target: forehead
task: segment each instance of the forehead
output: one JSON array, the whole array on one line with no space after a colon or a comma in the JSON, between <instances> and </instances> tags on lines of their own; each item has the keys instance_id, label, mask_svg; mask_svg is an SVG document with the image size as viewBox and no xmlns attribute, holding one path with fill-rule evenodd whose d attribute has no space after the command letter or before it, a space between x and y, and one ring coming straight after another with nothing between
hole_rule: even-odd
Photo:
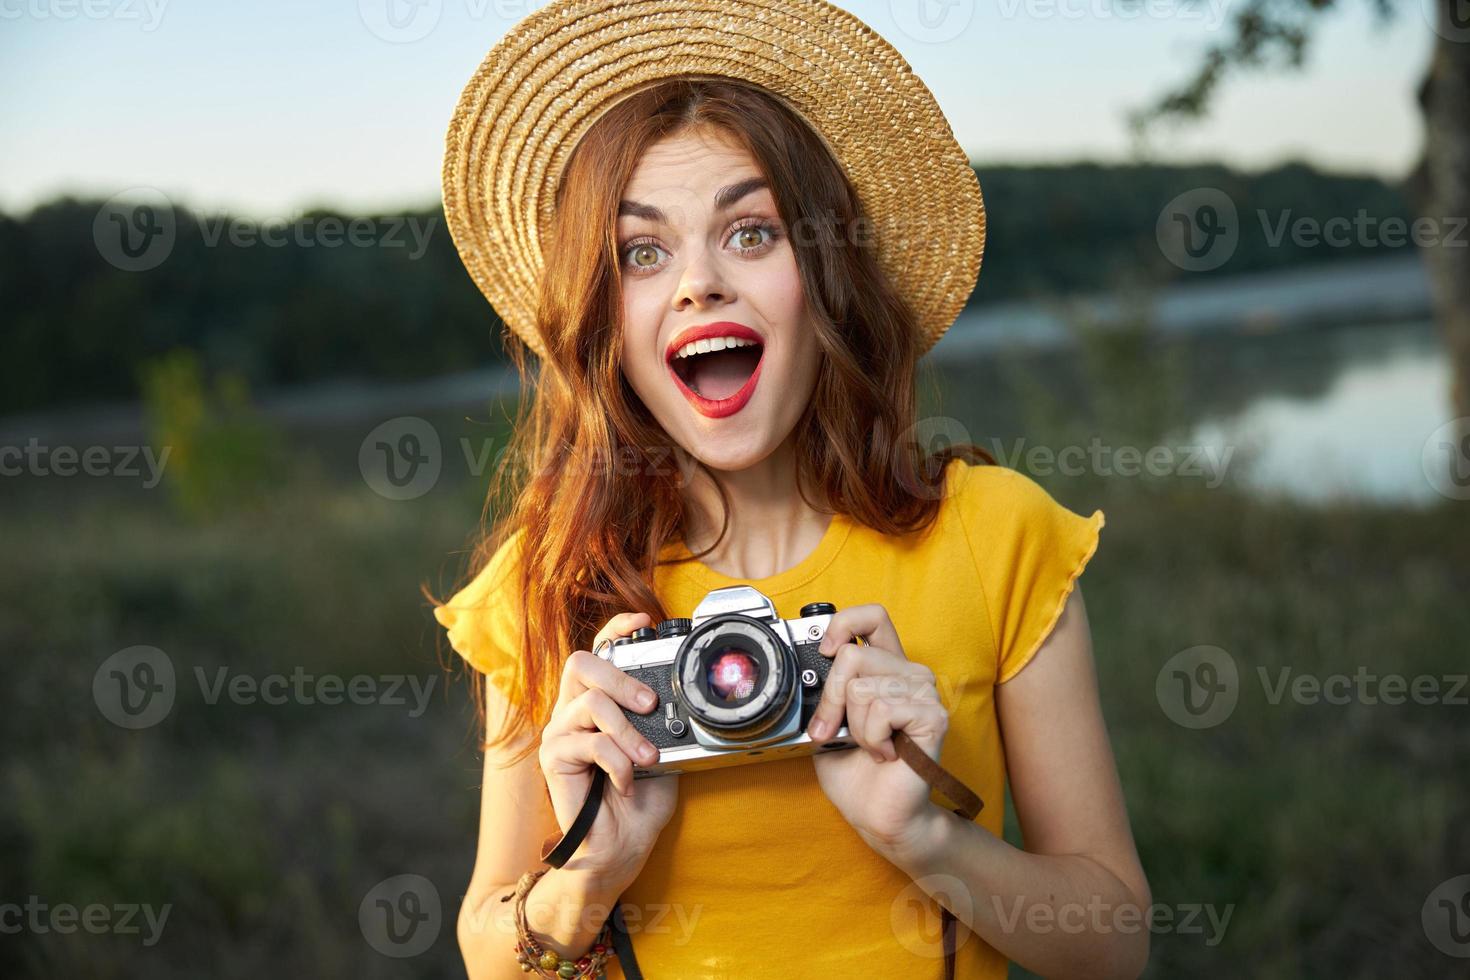
<instances>
[{"instance_id":1,"label":"forehead","mask_svg":"<svg viewBox=\"0 0 1470 980\"><path fill-rule=\"evenodd\" d=\"M761 176L761 171L752 155L723 131L706 127L701 129L690 129L652 144L643 152L622 194L625 199L654 203L660 198L689 198L689 203L701 202L712 207L715 191L733 180Z\"/></svg>"}]
</instances>

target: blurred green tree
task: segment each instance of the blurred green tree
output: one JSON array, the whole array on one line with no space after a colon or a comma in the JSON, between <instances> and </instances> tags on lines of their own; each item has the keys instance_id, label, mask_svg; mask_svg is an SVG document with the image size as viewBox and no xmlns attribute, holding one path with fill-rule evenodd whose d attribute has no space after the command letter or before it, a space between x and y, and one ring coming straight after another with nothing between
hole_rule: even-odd
<instances>
[{"instance_id":1,"label":"blurred green tree","mask_svg":"<svg viewBox=\"0 0 1470 980\"><path fill-rule=\"evenodd\" d=\"M186 517L200 521L212 520L229 511L255 506L284 472L284 445L280 437L252 407L246 382L237 374L227 372L216 378L212 390L206 386L199 357L194 351L178 349L143 364L141 381L150 438L165 456L164 477L177 509Z\"/></svg>"}]
</instances>

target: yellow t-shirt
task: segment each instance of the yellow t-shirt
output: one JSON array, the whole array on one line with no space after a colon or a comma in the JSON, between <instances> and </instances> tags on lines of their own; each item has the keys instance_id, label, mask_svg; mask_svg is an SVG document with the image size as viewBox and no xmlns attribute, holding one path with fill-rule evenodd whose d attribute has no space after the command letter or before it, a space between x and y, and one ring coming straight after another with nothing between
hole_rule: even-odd
<instances>
[{"instance_id":1,"label":"yellow t-shirt","mask_svg":"<svg viewBox=\"0 0 1470 980\"><path fill-rule=\"evenodd\" d=\"M623 894L634 951L649 980L788 980L791 976L943 977L940 908L908 876L869 848L821 791L810 757L682 774L677 806L636 882ZM700 563L659 567L654 587L671 616L688 615L709 589L745 583L770 596L782 618L795 618L804 603L824 600L841 608L872 602L886 607L909 658L933 669L950 721L939 761L984 799L979 823L998 837L1003 833L1005 762L993 695L995 685L1010 679L1031 659L1056 622L1078 576L1096 549L1103 513L1084 518L1063 507L1030 478L1015 471L953 460L939 519L926 533L892 538L836 514L817 548L793 568L762 580L732 580ZM457 652L514 698L516 610L493 597L507 581L504 550L481 574L435 613ZM957 978L1005 978L1007 959L963 929L955 964ZM675 541L664 554L687 556L689 551ZM608 977L624 976L614 962Z\"/></svg>"}]
</instances>

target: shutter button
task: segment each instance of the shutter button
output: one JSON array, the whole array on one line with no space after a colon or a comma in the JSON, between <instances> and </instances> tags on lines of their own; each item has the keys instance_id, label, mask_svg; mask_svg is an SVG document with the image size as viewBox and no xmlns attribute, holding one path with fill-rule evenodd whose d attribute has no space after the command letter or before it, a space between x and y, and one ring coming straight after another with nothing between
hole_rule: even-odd
<instances>
[{"instance_id":1,"label":"shutter button","mask_svg":"<svg viewBox=\"0 0 1470 980\"><path fill-rule=\"evenodd\" d=\"M681 737L685 731L685 724L677 715L677 708L675 703L671 701L664 704L665 725L670 734L675 737Z\"/></svg>"}]
</instances>

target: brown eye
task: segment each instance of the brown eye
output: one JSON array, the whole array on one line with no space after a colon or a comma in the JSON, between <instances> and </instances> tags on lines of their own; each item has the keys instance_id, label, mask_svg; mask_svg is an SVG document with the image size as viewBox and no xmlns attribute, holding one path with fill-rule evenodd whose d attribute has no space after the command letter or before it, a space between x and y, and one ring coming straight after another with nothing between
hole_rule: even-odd
<instances>
[{"instance_id":1,"label":"brown eye","mask_svg":"<svg viewBox=\"0 0 1470 980\"><path fill-rule=\"evenodd\" d=\"M643 267L651 266L657 264L657 249L652 246L647 244L634 246L631 256L635 265Z\"/></svg>"},{"instance_id":2,"label":"brown eye","mask_svg":"<svg viewBox=\"0 0 1470 980\"><path fill-rule=\"evenodd\" d=\"M748 227L740 230L738 234L741 246L745 248L753 248L757 247L763 243L763 235L759 228L753 227Z\"/></svg>"}]
</instances>

